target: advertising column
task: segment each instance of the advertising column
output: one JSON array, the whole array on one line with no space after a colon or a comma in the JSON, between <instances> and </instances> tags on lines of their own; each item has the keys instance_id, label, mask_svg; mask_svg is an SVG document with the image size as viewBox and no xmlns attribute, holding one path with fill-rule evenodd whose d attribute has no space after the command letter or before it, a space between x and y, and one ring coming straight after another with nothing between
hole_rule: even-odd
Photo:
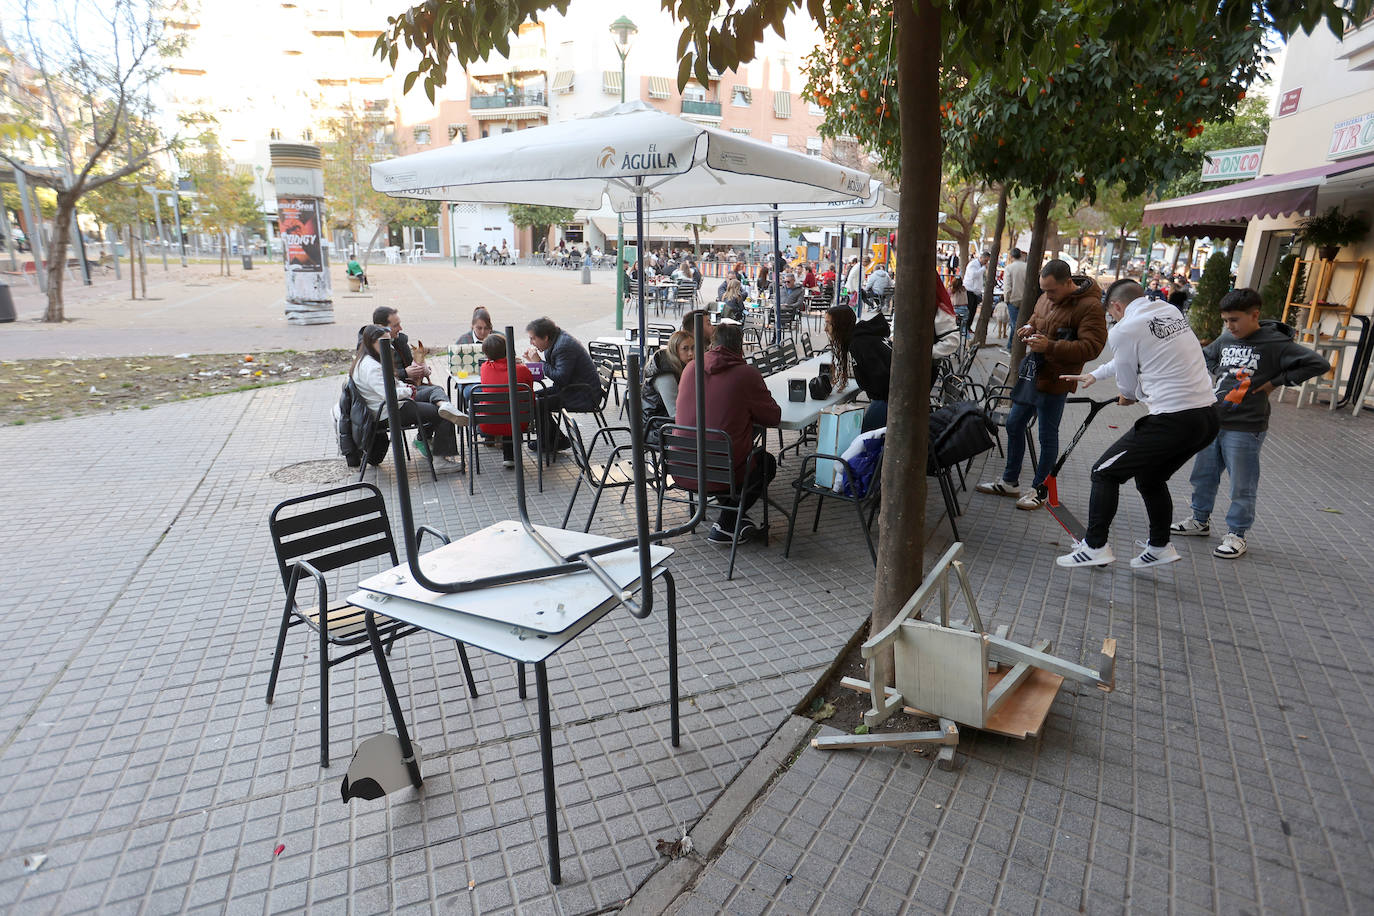
<instances>
[{"instance_id":1,"label":"advertising column","mask_svg":"<svg viewBox=\"0 0 1374 916\"><path fill-rule=\"evenodd\" d=\"M318 147L300 144L274 143L269 146L272 168L270 175L278 202L278 234L282 249L286 283L285 311L288 322L297 325L334 323L330 276L322 236L325 225L322 156Z\"/></svg>"}]
</instances>

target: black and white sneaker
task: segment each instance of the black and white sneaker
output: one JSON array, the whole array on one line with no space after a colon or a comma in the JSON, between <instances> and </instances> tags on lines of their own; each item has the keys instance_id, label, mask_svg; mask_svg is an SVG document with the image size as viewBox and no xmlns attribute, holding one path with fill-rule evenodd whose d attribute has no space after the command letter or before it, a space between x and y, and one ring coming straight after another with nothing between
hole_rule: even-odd
<instances>
[{"instance_id":1,"label":"black and white sneaker","mask_svg":"<svg viewBox=\"0 0 1374 916\"><path fill-rule=\"evenodd\" d=\"M1244 537L1231 532L1224 536L1221 542L1214 551L1214 556L1227 559L1235 559L1245 554L1247 550L1247 545Z\"/></svg>"},{"instance_id":2,"label":"black and white sneaker","mask_svg":"<svg viewBox=\"0 0 1374 916\"><path fill-rule=\"evenodd\" d=\"M760 528L751 520L745 517L742 523L738 536L740 542L748 541L758 535Z\"/></svg>"},{"instance_id":3,"label":"black and white sneaker","mask_svg":"<svg viewBox=\"0 0 1374 916\"><path fill-rule=\"evenodd\" d=\"M731 545L735 540L733 531L723 528L718 522L712 524L711 528L707 535L706 539L712 543L724 545Z\"/></svg>"},{"instance_id":4,"label":"black and white sneaker","mask_svg":"<svg viewBox=\"0 0 1374 916\"><path fill-rule=\"evenodd\" d=\"M1170 534L1176 536L1208 536L1210 532L1210 523L1206 521L1199 521L1191 516L1181 521L1175 523L1170 526Z\"/></svg>"},{"instance_id":5,"label":"black and white sneaker","mask_svg":"<svg viewBox=\"0 0 1374 916\"><path fill-rule=\"evenodd\" d=\"M1115 556L1109 543L1099 548L1090 547L1085 541L1075 541L1071 552L1057 558L1056 562L1059 566L1069 568L1092 566L1103 566L1114 562Z\"/></svg>"},{"instance_id":6,"label":"black and white sneaker","mask_svg":"<svg viewBox=\"0 0 1374 916\"><path fill-rule=\"evenodd\" d=\"M440 417L450 422L459 427L465 427L469 421L467 414L461 412L450 402L444 401L437 404L437 409Z\"/></svg>"},{"instance_id":7,"label":"black and white sneaker","mask_svg":"<svg viewBox=\"0 0 1374 916\"><path fill-rule=\"evenodd\" d=\"M1164 565L1183 559L1172 544L1159 547L1150 544L1146 541L1137 541L1137 545L1141 550L1140 554L1131 560L1131 568L1145 568Z\"/></svg>"},{"instance_id":8,"label":"black and white sneaker","mask_svg":"<svg viewBox=\"0 0 1374 916\"><path fill-rule=\"evenodd\" d=\"M982 482L975 486L975 490L981 493L1014 497L1022 496L1022 491L1018 484L999 479L998 480Z\"/></svg>"}]
</instances>

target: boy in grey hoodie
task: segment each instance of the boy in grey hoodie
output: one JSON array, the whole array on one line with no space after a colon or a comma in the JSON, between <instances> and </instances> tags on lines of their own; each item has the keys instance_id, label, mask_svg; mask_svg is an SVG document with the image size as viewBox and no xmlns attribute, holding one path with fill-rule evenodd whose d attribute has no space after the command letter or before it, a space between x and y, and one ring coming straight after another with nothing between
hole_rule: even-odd
<instances>
[{"instance_id":1,"label":"boy in grey hoodie","mask_svg":"<svg viewBox=\"0 0 1374 916\"><path fill-rule=\"evenodd\" d=\"M1203 349L1208 370L1217 376L1216 395L1221 430L1214 442L1197 454L1190 480L1192 485L1191 516L1171 526L1172 535L1209 536L1210 516L1223 469L1231 476L1231 505L1227 515L1228 532L1214 551L1216 557L1232 559L1242 556L1247 549L1245 537L1254 520L1260 465L1260 450L1267 433L1270 412L1269 393L1276 387L1297 384L1330 371L1330 364L1318 354L1294 341L1294 330L1282 322L1259 319L1261 299L1257 291L1241 287L1224 296L1219 306L1225 328L1221 336Z\"/></svg>"}]
</instances>

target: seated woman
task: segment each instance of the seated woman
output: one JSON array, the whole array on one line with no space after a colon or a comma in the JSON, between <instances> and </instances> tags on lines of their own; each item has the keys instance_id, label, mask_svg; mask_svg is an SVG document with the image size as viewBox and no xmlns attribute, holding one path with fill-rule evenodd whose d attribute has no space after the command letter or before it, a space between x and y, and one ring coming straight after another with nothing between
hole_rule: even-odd
<instances>
[{"instance_id":1,"label":"seated woman","mask_svg":"<svg viewBox=\"0 0 1374 916\"><path fill-rule=\"evenodd\" d=\"M465 425L468 418L447 401L437 404L414 401L415 387L398 381L396 387L398 402L397 422L392 424L391 435L399 435L402 426L419 425L428 434L433 445L433 455L441 457L454 456L458 453L455 425ZM378 340L389 335L389 329L378 325L363 326L360 335L361 339L348 377L375 417L382 418L386 411L385 378L381 363ZM422 455L429 457L431 453L422 438L416 438L415 445Z\"/></svg>"},{"instance_id":2,"label":"seated woman","mask_svg":"<svg viewBox=\"0 0 1374 916\"><path fill-rule=\"evenodd\" d=\"M967 329L970 317L969 296L961 278L954 274L948 281L948 289L946 294L950 300L957 318L958 325L963 334L967 335Z\"/></svg>"},{"instance_id":3,"label":"seated woman","mask_svg":"<svg viewBox=\"0 0 1374 916\"><path fill-rule=\"evenodd\" d=\"M507 386L509 381L506 353L506 338L501 333L489 333L482 341L483 354L486 358L480 369L481 382L485 386ZM494 424L482 423L478 428L483 435L502 437L503 467L514 468L514 447L511 439L512 431L510 424ZM523 363L516 362L516 382L533 388L534 382L531 372ZM528 432L528 424L522 424L522 432Z\"/></svg>"},{"instance_id":4,"label":"seated woman","mask_svg":"<svg viewBox=\"0 0 1374 916\"><path fill-rule=\"evenodd\" d=\"M457 340L457 345L481 344L491 335L493 326L491 317L486 308L479 306L474 310L471 321L471 329Z\"/></svg>"},{"instance_id":5,"label":"seated woman","mask_svg":"<svg viewBox=\"0 0 1374 916\"><path fill-rule=\"evenodd\" d=\"M844 388L851 376L871 400L862 423L862 432L885 427L891 370L892 348L889 340L890 326L885 315L879 312L862 322L857 322L855 311L846 304L826 309L824 325L834 353L833 378L836 389Z\"/></svg>"},{"instance_id":6,"label":"seated woman","mask_svg":"<svg viewBox=\"0 0 1374 916\"><path fill-rule=\"evenodd\" d=\"M725 282L725 288L720 300L722 304L722 316L739 322L743 322L745 307L745 295L740 281L733 278Z\"/></svg>"},{"instance_id":7,"label":"seated woman","mask_svg":"<svg viewBox=\"0 0 1374 916\"><path fill-rule=\"evenodd\" d=\"M937 308L934 320L935 339L932 348L932 361L949 356L957 351L959 344L959 327L958 318L951 297L937 276L935 281L938 294ZM932 385L935 370L933 365Z\"/></svg>"},{"instance_id":8,"label":"seated woman","mask_svg":"<svg viewBox=\"0 0 1374 916\"><path fill-rule=\"evenodd\" d=\"M643 421L648 431L646 438L657 441L662 419L674 420L676 416L676 405L679 383L684 367L694 359L694 336L690 333L679 330L672 334L667 344L651 355L645 365L641 394Z\"/></svg>"}]
</instances>

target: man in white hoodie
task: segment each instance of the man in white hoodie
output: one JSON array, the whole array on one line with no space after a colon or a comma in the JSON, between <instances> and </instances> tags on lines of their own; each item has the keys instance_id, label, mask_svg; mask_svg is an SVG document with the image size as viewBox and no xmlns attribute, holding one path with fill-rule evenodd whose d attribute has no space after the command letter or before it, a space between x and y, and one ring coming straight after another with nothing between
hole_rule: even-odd
<instances>
[{"instance_id":1,"label":"man in white hoodie","mask_svg":"<svg viewBox=\"0 0 1374 916\"><path fill-rule=\"evenodd\" d=\"M1168 487L1169 478L1216 437L1219 426L1211 380L1197 340L1184 314L1163 300L1150 300L1138 282L1120 279L1109 288L1105 297L1108 314L1116 321L1107 338L1114 358L1088 374L1060 376L1064 380L1077 382L1086 388L1114 373L1122 404L1145 403L1150 412L1104 452L1093 468L1088 522L1084 540L1075 544L1071 552L1057 559L1058 566L1069 567L1106 565L1115 559L1107 534L1117 509L1120 484L1134 478L1149 518L1149 539L1130 563L1134 569L1162 565L1181 559L1169 538L1173 507Z\"/></svg>"}]
</instances>

